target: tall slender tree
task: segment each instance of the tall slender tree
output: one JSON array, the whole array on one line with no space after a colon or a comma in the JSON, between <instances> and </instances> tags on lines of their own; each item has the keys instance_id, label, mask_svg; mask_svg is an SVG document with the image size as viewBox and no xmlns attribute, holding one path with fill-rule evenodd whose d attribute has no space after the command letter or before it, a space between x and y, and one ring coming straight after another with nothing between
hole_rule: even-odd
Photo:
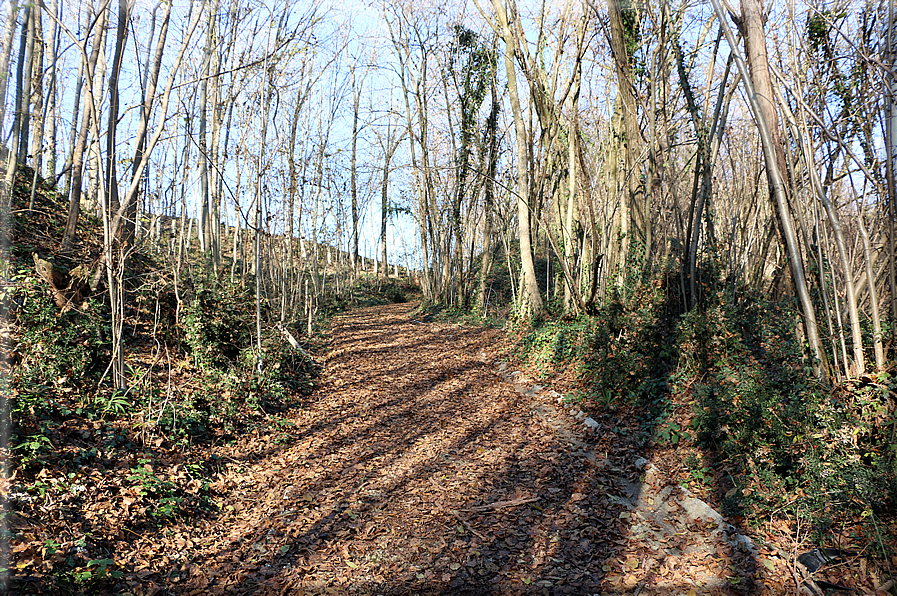
<instances>
[{"instance_id":1,"label":"tall slender tree","mask_svg":"<svg viewBox=\"0 0 897 596\"><path fill-rule=\"evenodd\" d=\"M516 6L512 0L507 9L501 0L492 0L498 24L498 28L505 45L504 59L510 105L514 121L516 137L517 180L516 197L519 233L522 277L522 286L519 311L524 319L539 317L543 307L541 294L536 277L531 231L531 220L528 152L527 143L528 133L519 96L514 58L517 45L517 38L511 24L511 18L516 22Z\"/></svg>"},{"instance_id":2,"label":"tall slender tree","mask_svg":"<svg viewBox=\"0 0 897 596\"><path fill-rule=\"evenodd\" d=\"M758 0L742 0L742 23L745 30L745 39L752 69L750 73L744 60L741 56L719 0L712 0L714 8L722 26L745 85L754 118L759 129L766 165L767 180L788 255L792 280L800 302L806 334L814 361L814 369L819 377L827 380L829 375L828 361L820 339L813 302L810 296L801 253L794 227L786 193L786 185L780 168L784 159L781 136L778 132L778 118L774 105L767 58L761 6Z\"/></svg>"},{"instance_id":3,"label":"tall slender tree","mask_svg":"<svg viewBox=\"0 0 897 596\"><path fill-rule=\"evenodd\" d=\"M88 33L94 31L93 44L88 57L87 50L87 41L91 36L85 36L84 42L79 46L87 89L78 137L72 150L71 169L71 185L69 199L68 215L61 246L61 250L70 250L73 246L76 236L76 232L81 210L82 181L84 162L84 156L91 125L94 101L93 78L103 41L108 17L108 8L104 5L100 9L88 28Z\"/></svg>"}]
</instances>

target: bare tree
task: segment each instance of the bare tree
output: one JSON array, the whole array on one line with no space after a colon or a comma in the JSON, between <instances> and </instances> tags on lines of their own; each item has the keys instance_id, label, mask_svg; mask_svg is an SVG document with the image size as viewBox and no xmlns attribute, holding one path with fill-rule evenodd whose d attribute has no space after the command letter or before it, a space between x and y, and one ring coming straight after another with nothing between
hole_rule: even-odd
<instances>
[{"instance_id":1,"label":"bare tree","mask_svg":"<svg viewBox=\"0 0 897 596\"><path fill-rule=\"evenodd\" d=\"M0 105L0 128L5 121L6 99L9 77L9 69L12 46L15 35L16 21L19 9L19 5L18 0L11 0L8 5L9 9L4 28L2 42L0 42L0 98L4 98Z\"/></svg>"},{"instance_id":2,"label":"bare tree","mask_svg":"<svg viewBox=\"0 0 897 596\"><path fill-rule=\"evenodd\" d=\"M381 254L381 272L382 277L388 277L387 228L389 213L392 207L389 200L389 175L392 167L391 163L397 149L407 133L407 129L402 129L394 122L392 112L388 116L387 128L384 135L378 135L383 155L381 185L381 225L380 232Z\"/></svg>"},{"instance_id":3,"label":"bare tree","mask_svg":"<svg viewBox=\"0 0 897 596\"><path fill-rule=\"evenodd\" d=\"M742 0L742 21L752 69L750 74L744 60L741 56L719 0L712 0L715 11L726 36L746 89L753 115L759 129L766 163L767 180L775 206L781 232L787 249L792 278L802 309L805 330L814 360L813 366L818 377L828 379L827 358L820 340L813 303L810 296L797 237L793 225L786 195L786 187L780 168L784 163L784 154L778 129L778 117L775 110L767 59L761 7L757 0Z\"/></svg>"},{"instance_id":4,"label":"bare tree","mask_svg":"<svg viewBox=\"0 0 897 596\"><path fill-rule=\"evenodd\" d=\"M17 62L15 112L12 132L12 145L8 151L7 163L4 174L2 192L0 192L0 212L6 213L12 203L13 187L19 163L24 163L24 148L28 146L22 144L24 126L27 121L28 103L31 77L29 75L27 82L23 81L25 65L28 64L29 72L34 39L33 24L33 17L34 7L28 6L25 13L25 18L21 29L19 55Z\"/></svg>"},{"instance_id":5,"label":"bare tree","mask_svg":"<svg viewBox=\"0 0 897 596\"><path fill-rule=\"evenodd\" d=\"M352 119L351 159L350 172L352 229L351 236L351 257L353 271L357 272L359 261L359 217L357 167L357 149L359 133L359 108L363 85L367 72L367 68L359 80L356 76L356 64L350 67L353 106Z\"/></svg>"},{"instance_id":6,"label":"bare tree","mask_svg":"<svg viewBox=\"0 0 897 596\"><path fill-rule=\"evenodd\" d=\"M531 226L530 192L528 175L527 142L528 134L519 97L514 56L517 49L517 38L512 28L511 19L516 19L516 6L512 1L507 9L501 0L492 0L497 22L497 27L505 44L504 60L511 108L515 125L517 161L517 187L516 196L520 242L521 265L523 280L519 311L524 318L538 317L542 309L542 298L536 277L532 243Z\"/></svg>"},{"instance_id":7,"label":"bare tree","mask_svg":"<svg viewBox=\"0 0 897 596\"><path fill-rule=\"evenodd\" d=\"M76 237L76 231L81 209L82 180L84 161L84 157L94 109L93 85L92 81L100 51L102 47L108 15L107 5L102 5L87 30L84 42L78 47L81 53L87 84L87 89L84 108L77 140L72 150L71 169L71 184L69 202L68 217L61 245L62 250L71 250ZM87 56L87 42L90 31L95 31L91 54ZM69 36L76 41L75 35Z\"/></svg>"}]
</instances>

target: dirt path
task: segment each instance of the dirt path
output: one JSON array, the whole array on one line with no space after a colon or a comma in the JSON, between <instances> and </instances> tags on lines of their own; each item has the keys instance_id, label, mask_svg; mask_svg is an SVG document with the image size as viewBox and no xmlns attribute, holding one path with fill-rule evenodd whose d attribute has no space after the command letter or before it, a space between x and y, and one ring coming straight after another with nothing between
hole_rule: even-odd
<instances>
[{"instance_id":1,"label":"dirt path","mask_svg":"<svg viewBox=\"0 0 897 596\"><path fill-rule=\"evenodd\" d=\"M752 568L733 558L723 545L693 547L704 528L671 528L672 533L652 535L650 526L667 522L639 515L636 501L654 498L640 493L633 452L580 436L581 425L548 398L517 388L499 373L493 346L497 332L412 320L409 304L354 311L335 320L322 383L284 432L243 441L243 452L231 453L229 471L215 488L227 497L228 514L204 527L172 533L146 555L148 569L167 563L172 571L163 582L166 591L180 593L275 594L530 594L657 594L760 593L751 584Z\"/></svg>"}]
</instances>

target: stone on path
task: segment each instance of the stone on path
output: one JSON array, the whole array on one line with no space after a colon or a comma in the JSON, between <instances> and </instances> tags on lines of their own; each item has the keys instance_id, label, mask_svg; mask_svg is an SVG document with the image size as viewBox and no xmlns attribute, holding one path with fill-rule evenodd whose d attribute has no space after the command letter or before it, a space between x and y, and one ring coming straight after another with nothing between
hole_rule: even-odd
<instances>
[{"instance_id":1,"label":"stone on path","mask_svg":"<svg viewBox=\"0 0 897 596\"><path fill-rule=\"evenodd\" d=\"M676 556L701 552L716 553L721 542L733 550L738 550L757 556L759 552L752 540L739 532L718 512L707 503L691 494L686 488L666 482L661 470L642 456L632 462L635 468L643 471L642 482L632 483L621 475L616 483L629 498L611 497L630 510L632 523L631 535L637 539L644 540L656 550L669 550L667 539L676 535L688 536L688 543L681 552L674 547L669 554ZM584 458L592 462L598 461L597 456L588 443L576 438L585 431L595 432L602 425L572 404L566 404L563 396L555 391L533 383L519 371L507 372L507 365L503 363L498 369L505 381L513 383L517 393L536 399L530 406L533 414L547 422L563 439L579 448ZM726 579L707 576L704 587L724 587ZM699 520L707 525L696 530L693 523Z\"/></svg>"}]
</instances>

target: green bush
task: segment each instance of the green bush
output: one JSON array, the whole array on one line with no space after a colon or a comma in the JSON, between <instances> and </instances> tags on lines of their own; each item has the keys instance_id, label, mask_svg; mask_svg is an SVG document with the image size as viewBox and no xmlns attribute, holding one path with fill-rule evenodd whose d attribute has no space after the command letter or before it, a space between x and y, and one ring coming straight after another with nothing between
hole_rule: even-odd
<instances>
[{"instance_id":1,"label":"green bush","mask_svg":"<svg viewBox=\"0 0 897 596\"><path fill-rule=\"evenodd\" d=\"M646 284L634 290L631 298L625 305L619 298L615 298L595 315L593 331L588 343L588 350L580 367L583 383L596 395L600 395L605 406L645 407L645 419L657 416L665 405L659 397L668 393L669 376L676 370L679 356L665 293L659 284Z\"/></svg>"},{"instance_id":2,"label":"green bush","mask_svg":"<svg viewBox=\"0 0 897 596\"><path fill-rule=\"evenodd\" d=\"M384 293L387 300L392 303L405 303L408 301L401 289L397 287L393 286L386 289L385 293Z\"/></svg>"},{"instance_id":3,"label":"green bush","mask_svg":"<svg viewBox=\"0 0 897 596\"><path fill-rule=\"evenodd\" d=\"M225 371L237 364L241 350L251 343L255 323L253 310L247 306L254 303L254 298L238 287L225 286L215 287L207 284L212 282L200 282L184 311L184 337L186 346L193 359L194 364L204 372Z\"/></svg>"},{"instance_id":4,"label":"green bush","mask_svg":"<svg viewBox=\"0 0 897 596\"><path fill-rule=\"evenodd\" d=\"M141 458L134 467L130 469L131 475L127 477L128 481L133 483L136 494L148 504L146 513L155 518L171 518L178 512L183 499L180 495L180 491L175 483L170 480L164 480L155 474L150 458Z\"/></svg>"},{"instance_id":5,"label":"green bush","mask_svg":"<svg viewBox=\"0 0 897 596\"><path fill-rule=\"evenodd\" d=\"M544 375L567 362L576 362L580 361L587 347L587 340L592 333L593 321L586 317L568 321L563 320L543 321L538 323L526 333L517 343L517 354Z\"/></svg>"},{"instance_id":6,"label":"green bush","mask_svg":"<svg viewBox=\"0 0 897 596\"><path fill-rule=\"evenodd\" d=\"M545 374L571 360L577 361L583 405L596 416L629 417L658 444L683 444L703 452L716 469L726 471L735 485L728 493L727 506L734 510L748 510L759 516L775 511L814 516L815 520L854 517L866 519L892 511L897 503L897 446L894 441L895 402L891 378L880 374L872 381L833 389L822 385L813 377L804 348L796 339L800 318L792 302L772 302L741 290L735 291L707 272L702 280L699 304L683 315L675 274L651 283L630 285L626 301L616 298L598 310L589 321L547 321L523 334L517 343L518 355Z\"/></svg>"},{"instance_id":7,"label":"green bush","mask_svg":"<svg viewBox=\"0 0 897 596\"><path fill-rule=\"evenodd\" d=\"M11 304L10 313L16 325L17 334L14 352L18 361L12 380L14 395L11 406L12 415L46 413L56 409L54 396L58 391L72 392L95 382L105 366L110 348L108 326L99 303L89 299L80 309L62 313L43 288L43 283L24 271L15 278L16 287Z\"/></svg>"},{"instance_id":8,"label":"green bush","mask_svg":"<svg viewBox=\"0 0 897 596\"><path fill-rule=\"evenodd\" d=\"M289 394L305 394L312 388L313 363L290 346L275 327L265 322L262 329L262 368L260 373L258 365L254 296L236 286L211 282L200 282L186 308L183 326L184 343L196 367L204 373L201 387L188 392L186 396L160 415L160 424L166 431L184 437L205 438L212 426L222 427L228 433L235 431L255 413L268 412L283 405Z\"/></svg>"},{"instance_id":9,"label":"green bush","mask_svg":"<svg viewBox=\"0 0 897 596\"><path fill-rule=\"evenodd\" d=\"M323 314L331 314L351 308L371 306L393 303L404 303L420 293L419 287L409 279L384 278L368 274L362 274L342 294L321 305L323 310Z\"/></svg>"}]
</instances>

